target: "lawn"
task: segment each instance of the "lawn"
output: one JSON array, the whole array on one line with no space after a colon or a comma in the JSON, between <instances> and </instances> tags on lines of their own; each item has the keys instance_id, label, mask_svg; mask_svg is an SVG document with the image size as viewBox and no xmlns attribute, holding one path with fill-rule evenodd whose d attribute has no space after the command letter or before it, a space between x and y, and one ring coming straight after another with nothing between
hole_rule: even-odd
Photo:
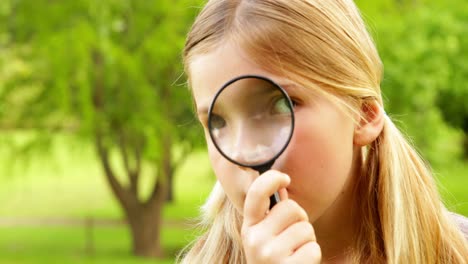
<instances>
[{"instance_id":1,"label":"lawn","mask_svg":"<svg viewBox=\"0 0 468 264\"><path fill-rule=\"evenodd\" d=\"M140 259L131 256L129 234L125 226L95 226L91 235L84 225L36 225L14 226L0 226L0 264L65 263L87 263L91 264L110 263L142 264L151 263L174 263L174 257L179 250L195 237L196 232L188 225L179 223L194 218L198 213L198 209L208 194L214 181L205 152L197 152L191 156L177 174L175 180L175 201L164 208L164 218L166 223L163 228L162 241L167 258L159 261ZM38 157L27 165L11 158L8 166L4 166L0 179L0 220L6 218L29 219L54 219L59 218L78 219L121 219L121 214L119 208L113 199L91 150L71 144L62 144L53 151L50 156ZM466 163L456 163L435 169L440 188L447 205L451 210L468 216L468 168ZM150 182L147 178L141 188L146 189ZM0 155L0 160L8 160L8 157Z\"/></svg>"},{"instance_id":2,"label":"lawn","mask_svg":"<svg viewBox=\"0 0 468 264\"><path fill-rule=\"evenodd\" d=\"M128 232L124 227L102 227L94 229L92 246L90 247L85 228L75 227L49 227L28 227L4 228L0 229L1 234L0 243L0 263L24 264L75 263L117 263L135 264L158 263L174 263L174 256L179 250L183 246L193 238L193 231L183 228L163 228L162 240L166 252L167 258L159 261L140 259L131 256L129 248L131 247Z\"/></svg>"},{"instance_id":3,"label":"lawn","mask_svg":"<svg viewBox=\"0 0 468 264\"><path fill-rule=\"evenodd\" d=\"M111 195L100 168L94 159L92 150L71 144L61 144L46 156L35 157L28 163L0 155L0 159L4 165L0 172L0 233L0 264L8 263L21 264L44 263L127 263L131 264L158 263L173 263L176 253L194 238L196 232L186 222L191 223L198 214L199 207L205 199L214 181L205 153L193 153L176 176L174 185L175 201L165 206L163 213L166 224L163 227L161 240L167 257L161 261L147 260L133 257L130 252L131 244L128 230L123 225L111 226L94 226L92 234L85 228L84 220L90 218L98 220L108 219L115 220L121 219L121 211ZM58 219L83 221L83 224L36 225L34 221L54 221ZM2 220L17 219L29 223L25 225L2 225ZM141 187L146 195L149 191L150 179L144 179Z\"/></svg>"}]
</instances>

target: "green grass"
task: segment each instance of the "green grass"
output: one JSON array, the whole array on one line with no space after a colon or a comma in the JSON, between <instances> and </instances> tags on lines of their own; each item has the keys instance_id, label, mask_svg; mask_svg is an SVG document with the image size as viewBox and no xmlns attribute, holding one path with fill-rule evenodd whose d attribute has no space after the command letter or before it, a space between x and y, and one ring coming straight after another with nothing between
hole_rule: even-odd
<instances>
[{"instance_id":1,"label":"green grass","mask_svg":"<svg viewBox=\"0 0 468 264\"><path fill-rule=\"evenodd\" d=\"M17 228L0 228L0 253L1 251L0 263L30 264L43 263L126 263L144 264L147 263L173 263L175 254L187 243L192 240L195 234L192 230L181 228L164 228L162 234L162 241L167 257L163 260L149 260L132 257L129 249L131 248L129 235L126 228L122 227L102 227L94 229L92 243L87 238L86 229L77 227L19 227Z\"/></svg>"},{"instance_id":2,"label":"green grass","mask_svg":"<svg viewBox=\"0 0 468 264\"><path fill-rule=\"evenodd\" d=\"M95 159L92 149L75 144L65 139L58 139L58 143L48 155L40 156L32 156L31 162L27 163L20 159L13 158L0 150L0 159L4 165L0 170L0 218L23 218L30 219L65 218L82 219L90 217L98 219L122 219L122 213L108 187L98 163ZM94 253L91 255L86 252L86 229L82 226L0 227L0 264L7 263L23 264L32 263L174 263L174 257L180 249L193 239L194 231L183 226L177 228L164 225L162 232L162 242L167 258L156 262L133 257L130 252L131 246L128 230L125 226L113 227L96 226L93 233L94 243ZM191 220L198 215L198 210L208 194L214 181L205 152L199 152L190 156L177 173L174 180L175 202L164 206L163 215L166 222L185 220ZM140 187L148 195L151 183L151 177L146 177ZM119 168L119 161L114 159L114 167Z\"/></svg>"}]
</instances>

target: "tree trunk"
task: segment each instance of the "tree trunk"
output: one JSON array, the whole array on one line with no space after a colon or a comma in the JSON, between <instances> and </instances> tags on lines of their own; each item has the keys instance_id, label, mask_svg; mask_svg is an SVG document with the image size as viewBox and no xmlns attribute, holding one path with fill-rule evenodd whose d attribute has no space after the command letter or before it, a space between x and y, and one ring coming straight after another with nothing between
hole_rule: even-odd
<instances>
[{"instance_id":1,"label":"tree trunk","mask_svg":"<svg viewBox=\"0 0 468 264\"><path fill-rule=\"evenodd\" d=\"M173 187L174 189L173 182L173 173L172 169L171 169L168 176L168 187L166 199L166 202L173 202L174 200L174 193Z\"/></svg>"},{"instance_id":2,"label":"tree trunk","mask_svg":"<svg viewBox=\"0 0 468 264\"><path fill-rule=\"evenodd\" d=\"M161 212L167 195L167 191L168 187L166 177L169 170L163 167L158 176L159 176L153 188L152 193L148 200L143 202L138 199L138 193L133 190L129 187L125 187L118 181L110 162L109 151L103 142L103 137L98 129L96 132L96 147L98 155L104 170L107 181L112 191L125 213L130 229L132 239L133 251L134 255L149 258L162 258L163 252L160 241L160 233L162 220L162 216ZM169 150L167 154L172 154ZM164 160L169 158L163 158Z\"/></svg>"},{"instance_id":3,"label":"tree trunk","mask_svg":"<svg viewBox=\"0 0 468 264\"><path fill-rule=\"evenodd\" d=\"M98 153L105 172L106 177L113 193L116 197L124 212L129 225L130 233L132 238L133 254L137 256L151 258L159 258L163 257L163 252L160 240L160 234L162 219L162 210L167 194L167 185L163 179L158 179L155 185L151 197L145 202L138 201L138 194L123 186L118 182L110 165L108 153L101 143L101 140L97 140Z\"/></svg>"},{"instance_id":4,"label":"tree trunk","mask_svg":"<svg viewBox=\"0 0 468 264\"><path fill-rule=\"evenodd\" d=\"M468 134L466 133L464 133L463 140L463 158L466 160L464 161L468 161Z\"/></svg>"},{"instance_id":5,"label":"tree trunk","mask_svg":"<svg viewBox=\"0 0 468 264\"><path fill-rule=\"evenodd\" d=\"M95 128L95 145L98 156L105 173L106 178L113 193L125 213L130 229L132 240L134 255L143 257L156 258L161 258L163 255L160 239L160 233L162 220L162 216L161 212L168 193L169 180L173 171L172 156L172 141L169 130L162 135L162 160L158 160L158 170L152 192L149 198L145 201L140 201L137 185L140 178L141 153L143 148L140 142L144 142L144 140L133 140L127 141L124 133L124 127L120 127L115 124L111 131L107 130L106 126L98 122ZM97 49L92 55L94 61L96 78L95 79L93 95L93 104L97 113L103 112L105 101L105 97L102 82L102 66L103 60L102 55ZM119 181L110 161L110 151L113 146L120 150L120 154L124 163L129 186L125 186ZM136 163L131 167L130 159L130 155L134 155L133 159ZM115 136L118 140L109 136L109 134ZM134 152L126 151L133 148ZM121 133L117 135L114 133Z\"/></svg>"},{"instance_id":6,"label":"tree trunk","mask_svg":"<svg viewBox=\"0 0 468 264\"><path fill-rule=\"evenodd\" d=\"M161 258L164 256L160 238L161 224L162 221L161 210L164 203L164 199L158 199L155 204L151 205L155 209L147 210L143 207L140 207L127 213L130 231L132 239L132 244L133 254L137 256L149 258Z\"/></svg>"}]
</instances>

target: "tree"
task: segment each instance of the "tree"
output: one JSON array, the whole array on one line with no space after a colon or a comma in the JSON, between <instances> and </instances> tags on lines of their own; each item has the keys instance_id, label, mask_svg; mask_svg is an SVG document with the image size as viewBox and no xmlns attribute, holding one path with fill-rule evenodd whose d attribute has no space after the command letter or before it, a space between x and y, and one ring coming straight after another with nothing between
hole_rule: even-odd
<instances>
[{"instance_id":1,"label":"tree","mask_svg":"<svg viewBox=\"0 0 468 264\"><path fill-rule=\"evenodd\" d=\"M468 88L462 86L465 82L456 82L457 86L456 86L451 89L442 90L439 95L437 102L438 106L441 110L443 116L446 121L452 126L456 128L460 128L463 132L463 154L465 159L468 159L468 92ZM454 78L461 77L461 72L460 75L455 74ZM468 68L465 69L465 77L468 73ZM464 61L466 67L466 61Z\"/></svg>"},{"instance_id":2,"label":"tree","mask_svg":"<svg viewBox=\"0 0 468 264\"><path fill-rule=\"evenodd\" d=\"M448 126L450 124L457 128L462 128L462 120L466 120L466 102L468 98L466 84L468 80L467 33L467 22L468 7L457 0L450 0L442 4L437 1L359 1L366 18L366 10L372 10L372 19L368 19L369 25L377 43L378 49L383 61L385 70L382 87L387 110L396 119L403 121L404 127L420 151L433 162L443 162L452 155L457 155L460 151L457 144L462 136L466 137L466 132L462 135Z\"/></svg>"},{"instance_id":3,"label":"tree","mask_svg":"<svg viewBox=\"0 0 468 264\"><path fill-rule=\"evenodd\" d=\"M445 20L442 27L438 29L435 40L438 46L442 45L447 56L449 67L449 75L447 85L439 91L439 95L437 99L437 104L445 121L454 128L460 129L463 133L463 154L465 159L468 159L468 88L467 84L468 80L468 37L468 8L465 4L460 6L449 14L445 16Z\"/></svg>"},{"instance_id":4,"label":"tree","mask_svg":"<svg viewBox=\"0 0 468 264\"><path fill-rule=\"evenodd\" d=\"M0 30L10 37L5 45L17 50L16 56L28 66L28 71L4 81L4 88L0 90L0 96L5 105L9 104L9 111L0 116L0 125L39 131L37 140L58 131L66 130L77 134L81 140L94 144L98 158L110 187L121 207L129 225L133 240L133 250L136 255L150 257L159 257L163 255L159 239L161 223L161 210L169 189L169 181L186 156L199 141L195 140L200 132L193 117L189 92L180 77L182 72L180 55L186 31L197 10L190 7L194 1L161 1L87 0L65 1L32 0L28 1L6 1L3 21L6 28ZM152 174L155 182L149 195L143 195L140 186L142 176ZM117 157L124 166L120 171L115 162Z\"/></svg>"}]
</instances>

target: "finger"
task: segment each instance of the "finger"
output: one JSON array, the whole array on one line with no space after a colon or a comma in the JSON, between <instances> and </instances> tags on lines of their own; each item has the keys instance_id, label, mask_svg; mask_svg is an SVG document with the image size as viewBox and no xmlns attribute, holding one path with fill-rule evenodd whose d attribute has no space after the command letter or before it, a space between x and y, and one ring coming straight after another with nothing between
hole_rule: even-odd
<instances>
[{"instance_id":1,"label":"finger","mask_svg":"<svg viewBox=\"0 0 468 264\"><path fill-rule=\"evenodd\" d=\"M292 200L288 199L289 200L283 200L276 205L271 210L265 218L259 225L266 229L271 231L274 235L277 235L293 224L301 221L308 222L308 218L307 214L303 208L296 202Z\"/></svg>"},{"instance_id":2,"label":"finger","mask_svg":"<svg viewBox=\"0 0 468 264\"><path fill-rule=\"evenodd\" d=\"M303 263L306 259L308 263L321 263L321 257L322 259L321 251L320 247L317 242L313 241L315 242L309 242L303 245L299 248L289 257L287 259L286 263L296 264L297 263Z\"/></svg>"},{"instance_id":3,"label":"finger","mask_svg":"<svg viewBox=\"0 0 468 264\"><path fill-rule=\"evenodd\" d=\"M297 250L307 243L315 241L315 233L312 226L309 222L301 221L303 222L298 222L290 226L279 235L275 239L271 245L274 251L284 256L290 256L294 254Z\"/></svg>"},{"instance_id":4,"label":"finger","mask_svg":"<svg viewBox=\"0 0 468 264\"><path fill-rule=\"evenodd\" d=\"M269 208L270 201L269 198L273 193L277 191L281 188L284 188L290 184L290 178L285 174L281 173L277 171L270 170L259 176L250 186L245 198L244 207L244 220L243 225L247 226L251 226L256 224L265 218L265 214Z\"/></svg>"},{"instance_id":5,"label":"finger","mask_svg":"<svg viewBox=\"0 0 468 264\"><path fill-rule=\"evenodd\" d=\"M278 190L279 195L280 197L280 201L285 200L287 200L289 196L288 197L288 193L286 189L287 188L282 188Z\"/></svg>"}]
</instances>

